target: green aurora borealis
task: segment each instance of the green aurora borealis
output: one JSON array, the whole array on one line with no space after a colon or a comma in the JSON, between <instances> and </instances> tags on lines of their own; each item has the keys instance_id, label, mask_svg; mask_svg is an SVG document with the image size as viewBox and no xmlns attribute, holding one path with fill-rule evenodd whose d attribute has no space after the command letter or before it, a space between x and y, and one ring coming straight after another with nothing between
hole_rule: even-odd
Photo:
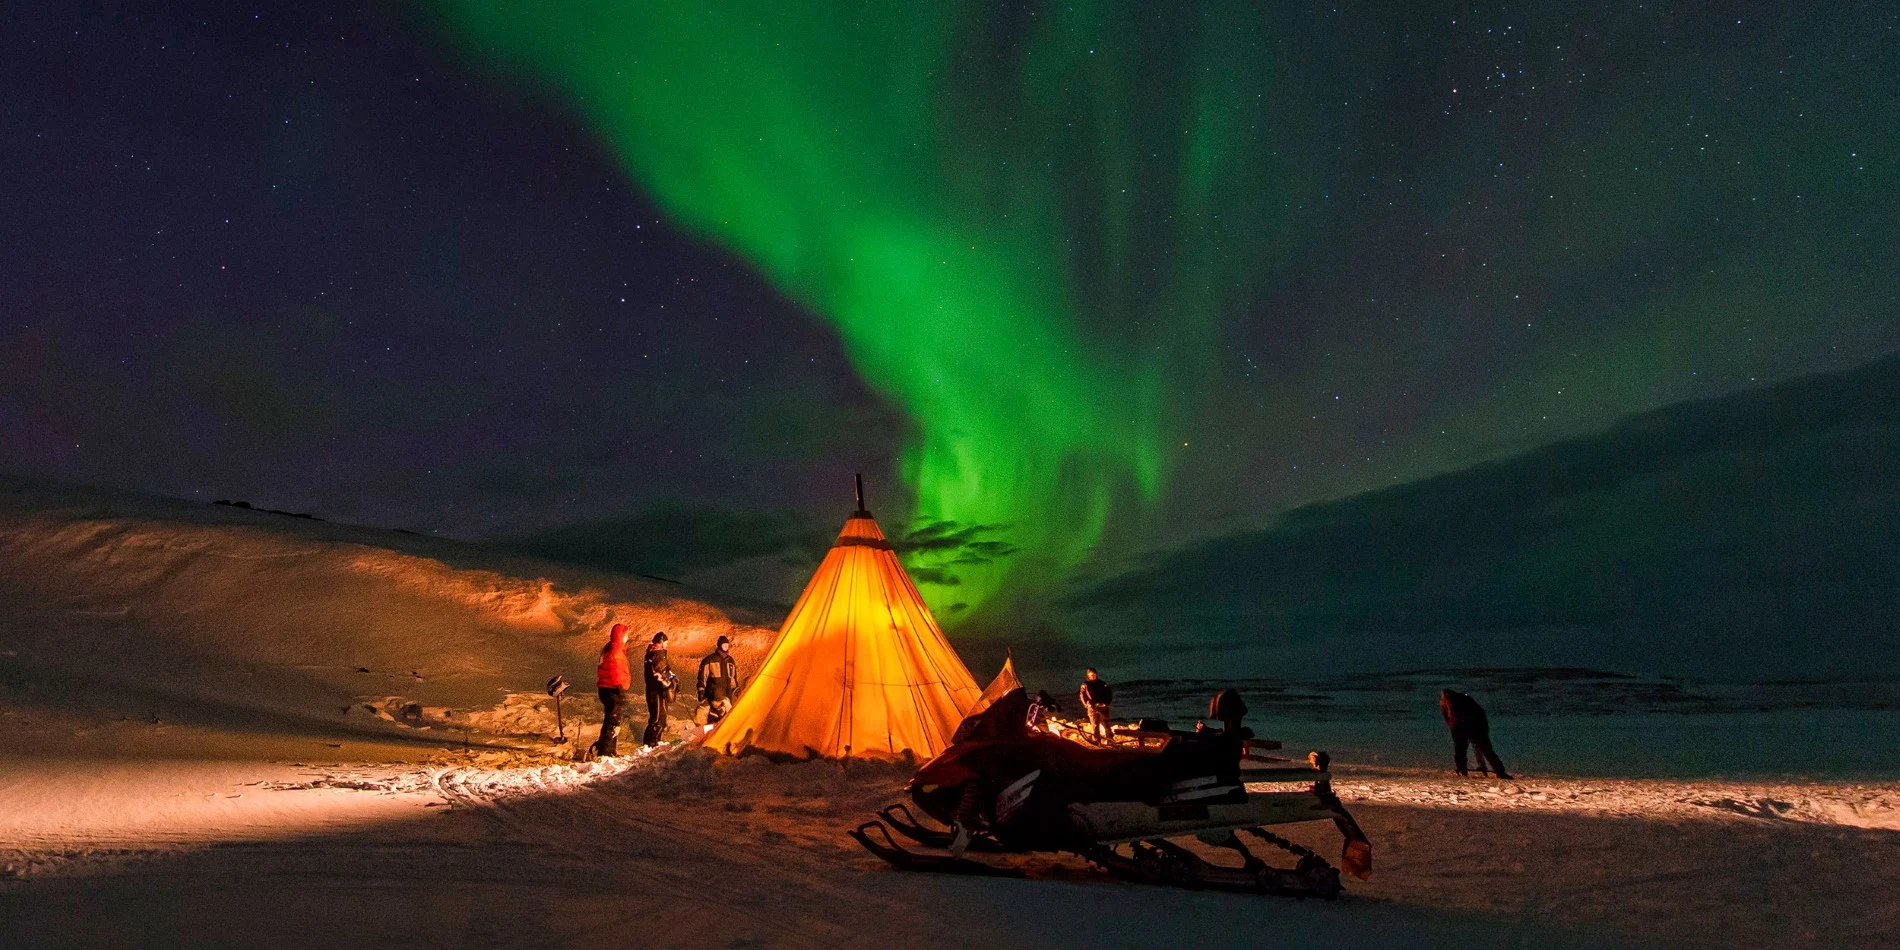
<instances>
[{"instance_id":1,"label":"green aurora borealis","mask_svg":"<svg viewBox=\"0 0 1900 950\"><path fill-rule=\"evenodd\" d=\"M1279 95L1273 57L1244 55L1268 29L1241 4L1173 31L1146 31L1130 17L1084 6L1029 24L992 24L948 5L869 5L852 13L806 4L455 4L443 8L471 37L559 83L614 146L637 181L690 228L741 253L791 297L836 325L862 374L913 416L917 435L902 457L920 520L986 526L1029 557L1063 569L1085 556L1114 510L1162 489L1180 420L1182 380L1210 371L1220 317L1248 294L1254 276L1280 243L1301 175L1276 146L1300 134L1295 122L1268 122ZM974 605L998 587L1009 560L960 564L954 599ZM1007 73L982 66L1001 51L1015 58Z\"/></svg>"},{"instance_id":2,"label":"green aurora borealis","mask_svg":"<svg viewBox=\"0 0 1900 950\"><path fill-rule=\"evenodd\" d=\"M1578 12L1236 3L1031 5L1004 11L977 4L438 2L431 6L454 45L505 77L555 89L612 148L633 180L685 228L739 255L803 308L835 325L858 372L915 423L900 463L914 495L913 523L977 531L1016 557L966 557L931 602L977 605L1006 588L1011 572L1058 578L1118 531L1152 541L1164 516L1194 507L1200 529L1249 518L1220 503L1237 479L1249 485L1233 505L1342 496L1602 425L1620 414L1881 349L1896 327L1894 27L1849 28L1835 10L1809 9L1759 33L1748 10ZM1344 426L1330 415L1343 399L1358 404ZM1221 452L1212 464L1186 452L1205 443Z\"/></svg>"}]
</instances>

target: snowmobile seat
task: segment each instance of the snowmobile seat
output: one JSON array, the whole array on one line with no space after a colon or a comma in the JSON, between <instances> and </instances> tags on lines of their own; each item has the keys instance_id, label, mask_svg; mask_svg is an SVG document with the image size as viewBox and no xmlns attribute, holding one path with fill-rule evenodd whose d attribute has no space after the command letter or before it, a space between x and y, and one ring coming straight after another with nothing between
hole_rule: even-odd
<instances>
[{"instance_id":1,"label":"snowmobile seat","mask_svg":"<svg viewBox=\"0 0 1900 950\"><path fill-rule=\"evenodd\" d=\"M1169 745L1175 749L1176 770L1196 776L1214 776L1224 785L1241 785L1241 763L1244 753L1243 738L1228 733L1211 731L1206 733L1182 735ZM1165 748L1163 754L1169 754Z\"/></svg>"}]
</instances>

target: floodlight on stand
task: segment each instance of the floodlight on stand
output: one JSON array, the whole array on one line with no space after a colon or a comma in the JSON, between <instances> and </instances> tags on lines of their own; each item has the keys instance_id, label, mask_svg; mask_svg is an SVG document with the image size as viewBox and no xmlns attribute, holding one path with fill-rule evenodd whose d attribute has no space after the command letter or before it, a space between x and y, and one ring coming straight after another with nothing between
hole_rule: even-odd
<instances>
[{"instance_id":1,"label":"floodlight on stand","mask_svg":"<svg viewBox=\"0 0 1900 950\"><path fill-rule=\"evenodd\" d=\"M561 741L565 741L564 718L562 712L561 698L569 688L569 683L558 673L548 679L546 686L547 693L555 699L557 716L557 738Z\"/></svg>"}]
</instances>

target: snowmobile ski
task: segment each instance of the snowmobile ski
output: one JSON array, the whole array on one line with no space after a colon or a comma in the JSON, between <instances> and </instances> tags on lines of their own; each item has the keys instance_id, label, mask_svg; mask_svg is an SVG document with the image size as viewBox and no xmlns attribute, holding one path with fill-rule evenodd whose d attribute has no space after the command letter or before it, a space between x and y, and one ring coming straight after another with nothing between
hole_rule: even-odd
<instances>
[{"instance_id":1,"label":"snowmobile ski","mask_svg":"<svg viewBox=\"0 0 1900 950\"><path fill-rule=\"evenodd\" d=\"M882 822L873 819L847 832L867 850L892 866L901 870L1002 877L1023 877L1022 872L1013 868L999 867L951 855L923 854L911 851L896 842ZM874 840L873 834L883 841Z\"/></svg>"},{"instance_id":2,"label":"snowmobile ski","mask_svg":"<svg viewBox=\"0 0 1900 950\"><path fill-rule=\"evenodd\" d=\"M954 837L953 831L932 829L921 823L903 803L893 803L880 810L878 814L883 823L917 844L937 848L948 848ZM990 853L999 853L1002 849L994 840L982 835L976 835L969 838L968 850Z\"/></svg>"},{"instance_id":3,"label":"snowmobile ski","mask_svg":"<svg viewBox=\"0 0 1900 950\"><path fill-rule=\"evenodd\" d=\"M1086 856L1118 877L1139 882L1195 889L1213 889L1243 891L1298 898L1335 899L1342 891L1338 870L1310 853L1291 869L1270 866L1240 847L1247 861L1240 869L1216 865L1165 838L1133 843L1127 856L1108 846L1097 848Z\"/></svg>"}]
</instances>

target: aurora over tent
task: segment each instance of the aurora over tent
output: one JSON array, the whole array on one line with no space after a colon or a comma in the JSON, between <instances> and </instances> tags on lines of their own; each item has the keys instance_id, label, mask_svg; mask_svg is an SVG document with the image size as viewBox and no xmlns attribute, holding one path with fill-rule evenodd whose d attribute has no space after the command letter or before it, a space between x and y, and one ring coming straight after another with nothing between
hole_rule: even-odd
<instances>
[{"instance_id":1,"label":"aurora over tent","mask_svg":"<svg viewBox=\"0 0 1900 950\"><path fill-rule=\"evenodd\" d=\"M15 3L0 48L0 853L0 933L38 945L554 946L628 935L642 946L1393 946L1900 946L1900 366L1900 4L1870 0L1542 3L1369 0L330 0L254 3ZM1085 670L1113 684L1112 732L1080 747ZM1363 862L1369 841L1382 869L1335 907L1292 906Z\"/></svg>"},{"instance_id":2,"label":"aurora over tent","mask_svg":"<svg viewBox=\"0 0 1900 950\"><path fill-rule=\"evenodd\" d=\"M471 47L561 87L609 140L635 179L690 229L740 252L787 294L837 327L858 370L913 417L917 429L901 460L921 520L993 529L997 542L1063 569L1085 556L1113 513L1155 497L1166 480L1195 379L1210 372L1221 317L1248 300L1310 186L1297 145L1304 133L1283 100L1276 26L1249 4L1229 4L1156 30L1143 8L1081 5L994 22L961 5L445 3L438 7ZM960 567L957 599L974 605L1003 582L1011 557Z\"/></svg>"},{"instance_id":3,"label":"aurora over tent","mask_svg":"<svg viewBox=\"0 0 1900 950\"><path fill-rule=\"evenodd\" d=\"M1262 531L1299 508L1459 471L1611 428L1626 416L1870 363L1899 347L1900 61L1891 12L1868 4L1442 8L1416 4L802 4L488 3L423 0L124 18L48 6L20 24L9 121L19 138L0 270L16 277L15 322L1 325L0 468L197 499L235 498L341 521L443 534L788 604L823 554L849 474L866 472L874 507L938 618L959 637L996 618L1046 618L1049 601L1199 541Z\"/></svg>"}]
</instances>

